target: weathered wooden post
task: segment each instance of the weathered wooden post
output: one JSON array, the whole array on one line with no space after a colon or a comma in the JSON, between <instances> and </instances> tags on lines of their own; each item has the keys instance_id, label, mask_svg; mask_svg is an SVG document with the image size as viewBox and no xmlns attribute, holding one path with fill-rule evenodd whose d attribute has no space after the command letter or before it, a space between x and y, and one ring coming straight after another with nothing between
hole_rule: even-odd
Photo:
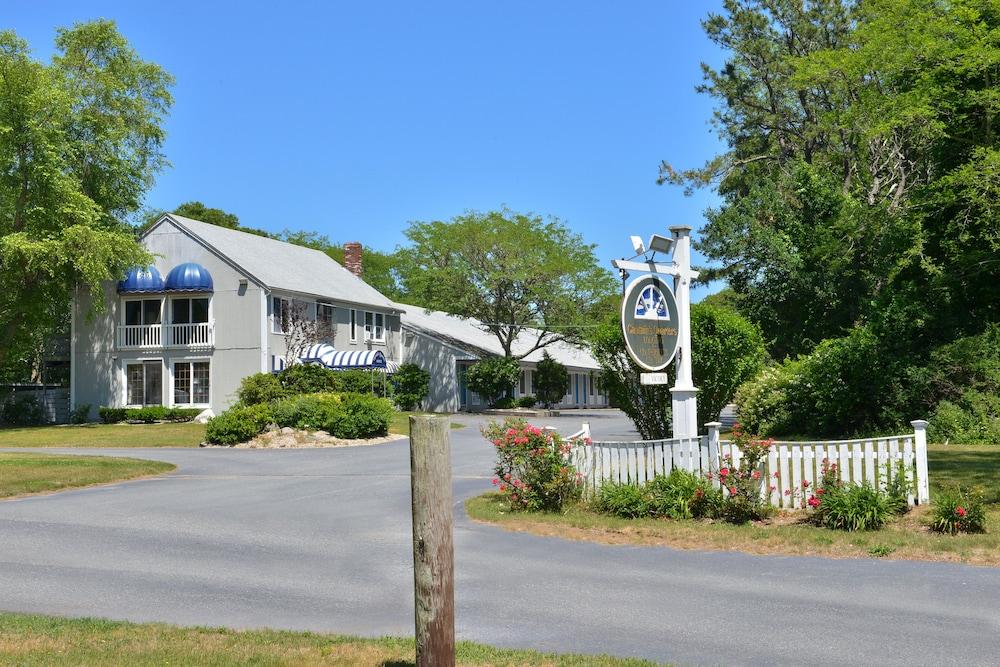
<instances>
[{"instance_id":1,"label":"weathered wooden post","mask_svg":"<svg viewBox=\"0 0 1000 667\"><path fill-rule=\"evenodd\" d=\"M412 518L415 610L416 663L418 667L455 666L452 486L450 459L450 421L449 417L421 415L409 417L410 431Z\"/></svg>"}]
</instances>

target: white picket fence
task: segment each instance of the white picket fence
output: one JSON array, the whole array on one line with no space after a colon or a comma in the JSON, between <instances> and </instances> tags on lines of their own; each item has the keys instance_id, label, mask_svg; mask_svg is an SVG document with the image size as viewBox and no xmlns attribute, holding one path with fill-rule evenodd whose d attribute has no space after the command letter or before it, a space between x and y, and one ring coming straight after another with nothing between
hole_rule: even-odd
<instances>
[{"instance_id":1,"label":"white picket fence","mask_svg":"<svg viewBox=\"0 0 1000 667\"><path fill-rule=\"evenodd\" d=\"M821 477L824 460L837 466L840 479L845 483L869 485L882 488L901 470L913 491L908 496L909 505L929 502L929 489L927 467L926 420L912 421L913 434L852 440L801 442L775 442L761 468L761 495L768 497L773 506L781 508L800 508ZM720 486L718 473L726 456L731 457L731 465L739 466L741 453L732 442L720 440L720 423L708 423L709 434L695 438L624 442L590 441L590 425L569 437L577 443L570 452L570 461L583 476L587 492L594 493L605 482L644 484L657 475L665 475L678 468L700 475L712 474L713 484Z\"/></svg>"}]
</instances>

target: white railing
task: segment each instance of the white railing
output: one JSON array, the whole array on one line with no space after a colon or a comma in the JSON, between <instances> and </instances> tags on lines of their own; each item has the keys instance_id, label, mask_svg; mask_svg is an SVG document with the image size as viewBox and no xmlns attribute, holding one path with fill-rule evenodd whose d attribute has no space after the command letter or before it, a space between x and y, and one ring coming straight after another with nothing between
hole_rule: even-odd
<instances>
[{"instance_id":1,"label":"white railing","mask_svg":"<svg viewBox=\"0 0 1000 667\"><path fill-rule=\"evenodd\" d=\"M911 491L907 499L910 505L927 503L929 499L926 432L926 420L912 421L913 434L851 440L804 442L775 442L761 468L761 493L777 508L800 508L821 479L824 462L836 465L839 478L843 483L866 484L883 489L901 471L905 475ZM589 426L571 437L576 442L569 456L571 462L584 477L588 491L594 492L605 482L643 484L660 474L667 475L676 467L700 475L712 473L713 485L720 486L718 473L724 464L738 467L742 453L732 442L720 440L718 421L707 424L710 434L696 438L625 442L586 441L589 437Z\"/></svg>"},{"instance_id":2,"label":"white railing","mask_svg":"<svg viewBox=\"0 0 1000 667\"><path fill-rule=\"evenodd\" d=\"M117 344L118 348L148 349L166 347L182 347L186 348L214 346L214 321L205 323L138 325L122 325L118 327Z\"/></svg>"}]
</instances>

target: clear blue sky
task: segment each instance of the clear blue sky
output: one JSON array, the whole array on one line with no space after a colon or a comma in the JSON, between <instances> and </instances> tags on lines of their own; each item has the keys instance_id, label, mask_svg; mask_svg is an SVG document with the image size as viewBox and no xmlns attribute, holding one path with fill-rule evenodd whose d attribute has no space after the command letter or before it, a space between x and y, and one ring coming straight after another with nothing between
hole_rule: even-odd
<instances>
[{"instance_id":1,"label":"clear blue sky","mask_svg":"<svg viewBox=\"0 0 1000 667\"><path fill-rule=\"evenodd\" d=\"M629 253L628 234L648 234L682 222L699 229L713 197L708 191L685 198L679 189L654 184L661 158L680 166L699 165L721 148L710 130L711 101L693 90L701 80L700 61L718 65L723 57L705 38L699 22L719 2L352 2L145 2L101 0L6 0L1 24L28 40L40 60L50 57L55 27L95 18L112 18L143 57L162 64L177 80L165 151L172 164L146 199L150 208L170 208L192 199L236 213L243 224L278 231L284 228L317 230L335 241L358 240L370 247L388 250L404 240L402 231L410 220L447 219L469 208L484 210L507 204L514 209L556 215L596 245L603 261Z\"/></svg>"}]
</instances>

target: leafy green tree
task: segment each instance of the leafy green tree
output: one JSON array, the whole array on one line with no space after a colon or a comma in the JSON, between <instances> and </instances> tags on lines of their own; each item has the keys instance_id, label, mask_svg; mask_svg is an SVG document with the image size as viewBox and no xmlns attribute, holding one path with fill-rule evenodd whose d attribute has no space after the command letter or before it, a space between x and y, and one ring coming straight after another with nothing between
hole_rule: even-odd
<instances>
[{"instance_id":1,"label":"leafy green tree","mask_svg":"<svg viewBox=\"0 0 1000 667\"><path fill-rule=\"evenodd\" d=\"M429 392L430 373L416 364L410 363L401 364L392 378L393 386L393 398L401 410L417 410Z\"/></svg>"},{"instance_id":2,"label":"leafy green tree","mask_svg":"<svg viewBox=\"0 0 1000 667\"><path fill-rule=\"evenodd\" d=\"M11 31L0 32L0 184L0 364L23 354L37 332L50 332L69 309L70 297L76 287L92 292L97 309L104 303L100 290L103 282L119 279L129 267L149 262L150 258L137 242L124 219L139 210L142 199L165 160L161 148L164 137L162 122L172 102L169 90L173 80L159 65L142 60L110 21L96 21L57 31L56 54L48 65L31 59L28 44Z\"/></svg>"},{"instance_id":3,"label":"leafy green tree","mask_svg":"<svg viewBox=\"0 0 1000 667\"><path fill-rule=\"evenodd\" d=\"M570 384L569 374L565 366L551 357L548 352L544 350L542 359L537 363L534 375L534 384L537 399L547 408L551 408L553 404L559 403L569 390Z\"/></svg>"},{"instance_id":4,"label":"leafy green tree","mask_svg":"<svg viewBox=\"0 0 1000 667\"><path fill-rule=\"evenodd\" d=\"M238 216L218 208L207 207L201 201L189 201L178 206L173 212L184 217L219 226L232 229L236 229L241 228Z\"/></svg>"},{"instance_id":5,"label":"leafy green tree","mask_svg":"<svg viewBox=\"0 0 1000 667\"><path fill-rule=\"evenodd\" d=\"M661 180L689 187L716 186L722 205L710 211L699 249L720 265L705 272L708 278L725 278L736 293L740 310L761 327L773 357L804 357L794 373L849 367L859 341L872 351L864 373L841 378L842 391L824 381L811 395L797 394L803 405L824 405L835 394L864 409L839 428L867 431L893 429L919 409L918 403L904 404L899 389L939 345L980 332L987 323L1000 321L1000 236L997 232L1000 152L995 120L1000 108L995 86L1000 68L1000 12L992 1L958 0L942 3L923 0L818 0L805 4L783 0L725 0L722 12L705 20L706 33L728 53L722 69L705 68L703 91L718 101L714 125L729 148L699 169L677 170L664 162ZM789 381L797 390L811 386L804 376Z\"/></svg>"},{"instance_id":6,"label":"leafy green tree","mask_svg":"<svg viewBox=\"0 0 1000 667\"><path fill-rule=\"evenodd\" d=\"M520 376L520 366L516 360L505 357L489 357L474 364L466 373L466 383L469 388L485 400L491 407L496 405L501 399L511 394Z\"/></svg>"},{"instance_id":7,"label":"leafy green tree","mask_svg":"<svg viewBox=\"0 0 1000 667\"><path fill-rule=\"evenodd\" d=\"M590 306L617 289L609 271L600 267L593 246L586 243L557 219L519 213L505 208L485 213L471 211L447 221L413 222L405 233L412 245L398 251L401 286L413 304L479 320L483 329L497 337L506 357L520 358L553 342L576 337L573 326L588 322ZM515 341L522 332L531 337L529 345L515 349Z\"/></svg>"},{"instance_id":8,"label":"leafy green tree","mask_svg":"<svg viewBox=\"0 0 1000 667\"><path fill-rule=\"evenodd\" d=\"M691 310L692 356L692 372L695 385L698 389L698 420L700 425L718 419L720 412L732 399L740 385L757 375L763 367L766 355L763 339L758 328L731 309L702 303L693 305ZM671 438L671 395L669 389L675 377L674 365L664 369L671 381L665 385L642 385L640 381L641 368L628 357L620 324L616 321L610 321L597 328L590 340L591 350L603 369L602 380L612 402L626 412L644 439Z\"/></svg>"}]
</instances>

